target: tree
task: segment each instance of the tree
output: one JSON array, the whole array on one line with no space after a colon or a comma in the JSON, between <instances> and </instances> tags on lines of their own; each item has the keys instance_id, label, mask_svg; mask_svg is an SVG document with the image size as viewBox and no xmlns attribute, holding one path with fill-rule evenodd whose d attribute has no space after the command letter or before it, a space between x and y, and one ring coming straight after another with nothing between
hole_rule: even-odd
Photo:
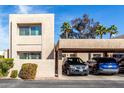
<instances>
[{"instance_id":1,"label":"tree","mask_svg":"<svg viewBox=\"0 0 124 93\"><path fill-rule=\"evenodd\" d=\"M106 27L102 26L104 25L99 25L98 27L97 25L96 31L97 32L95 32L98 37L99 35L101 40L102 39L104 34L108 33L107 32Z\"/></svg>"},{"instance_id":2,"label":"tree","mask_svg":"<svg viewBox=\"0 0 124 93\"><path fill-rule=\"evenodd\" d=\"M71 29L72 29L69 23L68 22L64 22L62 26L61 25L61 29L62 35L61 33L61 38L68 38L69 37L69 33L71 33Z\"/></svg>"},{"instance_id":3,"label":"tree","mask_svg":"<svg viewBox=\"0 0 124 93\"><path fill-rule=\"evenodd\" d=\"M112 27L106 28L106 27L102 25L101 26L99 22L95 21L93 21L95 20L91 18L86 14L84 14L82 18L77 18L73 20L71 20L71 26L68 22L64 22L61 27L61 32L62 32L60 36L61 38L65 38L68 39L66 38L72 39L76 39L74 38L79 39L90 39L88 38L95 39L98 35L100 38L101 39L104 37L102 36L108 33L110 34L110 37L111 39L113 34L117 34L118 33L117 28L115 25L110 26Z\"/></svg>"},{"instance_id":4,"label":"tree","mask_svg":"<svg viewBox=\"0 0 124 93\"><path fill-rule=\"evenodd\" d=\"M118 33L117 28L115 25L113 25L107 29L108 33L110 34L110 38L112 38L112 34L113 35Z\"/></svg>"},{"instance_id":5,"label":"tree","mask_svg":"<svg viewBox=\"0 0 124 93\"><path fill-rule=\"evenodd\" d=\"M86 14L84 14L82 18L77 18L73 20L72 20L71 24L72 22L72 28L78 31L79 33L79 38L95 38L96 37L95 34L96 28L99 24L99 22L95 22L93 19L89 18L90 17Z\"/></svg>"}]
</instances>

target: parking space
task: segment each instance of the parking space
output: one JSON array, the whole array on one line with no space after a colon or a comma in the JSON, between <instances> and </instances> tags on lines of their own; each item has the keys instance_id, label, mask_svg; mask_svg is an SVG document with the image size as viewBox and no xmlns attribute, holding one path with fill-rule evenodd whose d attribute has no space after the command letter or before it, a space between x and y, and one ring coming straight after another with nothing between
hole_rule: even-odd
<instances>
[{"instance_id":1,"label":"parking space","mask_svg":"<svg viewBox=\"0 0 124 93\"><path fill-rule=\"evenodd\" d=\"M124 74L118 74L116 75L92 75L84 76L80 76L74 75L76 76L72 75L74 76L68 76L64 75L59 77L59 79L66 80L124 80Z\"/></svg>"},{"instance_id":2,"label":"parking space","mask_svg":"<svg viewBox=\"0 0 124 93\"><path fill-rule=\"evenodd\" d=\"M124 80L123 77L124 79L124 74L123 73L121 74L117 73L113 73L113 70L112 73L111 73L106 72L106 74L101 73L100 75L96 75L92 73L94 72L90 73L89 73L88 77L87 75L85 76L83 76L83 74L74 75L74 72L73 75L69 75L68 77L66 70L65 73L62 73L64 62L65 64L64 60L60 60L62 61L59 61L59 67L58 65L59 69L59 79L70 80ZM81 65L76 63L76 64L71 64L71 67L73 65L74 68L70 70L74 70L75 71L76 70L77 71L78 69L79 73L82 67ZM69 59L72 58L70 59L74 58L78 58L76 57L69 57ZM109 72L111 72L112 69L111 68ZM85 69L81 70L84 72ZM79 67L77 69L77 64ZM75 60L74 63L76 62ZM72 61L71 63L73 63ZM110 64L112 64L111 62ZM109 70L108 68L107 70ZM89 69L88 71L90 71Z\"/></svg>"},{"instance_id":3,"label":"parking space","mask_svg":"<svg viewBox=\"0 0 124 93\"><path fill-rule=\"evenodd\" d=\"M116 73L110 74L109 72L107 76L107 73L105 74L94 75L93 73L89 73L89 75L88 76L78 75L73 75L75 74L71 75L68 76L67 73L62 73L63 67L64 60L63 62L63 60L59 60L59 65L58 63L59 71L58 69L59 73L59 79L70 80L124 80L124 73L119 74L121 73ZM73 58L72 56L71 58ZM77 67L76 68L77 70Z\"/></svg>"},{"instance_id":4,"label":"parking space","mask_svg":"<svg viewBox=\"0 0 124 93\"><path fill-rule=\"evenodd\" d=\"M74 75L69 75L69 76L65 73L60 74L62 73L59 74L59 79L62 80L116 80L114 81L119 80L121 80L119 81L124 80L124 73L110 74L102 74L94 75L93 73L89 73L89 75L87 76L80 75L76 75L72 74ZM61 64L59 64L59 67L62 67L62 65L64 61L63 60L58 62L61 62ZM63 70L58 70L61 71ZM63 68L59 68L61 69ZM72 57L71 56L71 58L72 58Z\"/></svg>"}]
</instances>

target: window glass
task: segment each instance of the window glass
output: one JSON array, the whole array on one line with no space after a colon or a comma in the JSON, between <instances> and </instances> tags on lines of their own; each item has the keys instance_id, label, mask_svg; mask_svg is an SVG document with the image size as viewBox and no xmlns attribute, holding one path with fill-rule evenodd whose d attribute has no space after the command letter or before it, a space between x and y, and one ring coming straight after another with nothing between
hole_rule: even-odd
<instances>
[{"instance_id":1,"label":"window glass","mask_svg":"<svg viewBox=\"0 0 124 93\"><path fill-rule=\"evenodd\" d=\"M20 59L41 59L41 53L39 52L30 52L28 53L20 53L19 56Z\"/></svg>"},{"instance_id":2,"label":"window glass","mask_svg":"<svg viewBox=\"0 0 124 93\"><path fill-rule=\"evenodd\" d=\"M70 57L76 57L76 54L70 54Z\"/></svg>"},{"instance_id":3,"label":"window glass","mask_svg":"<svg viewBox=\"0 0 124 93\"><path fill-rule=\"evenodd\" d=\"M19 26L19 35L41 35L41 26L39 25L31 25L27 26Z\"/></svg>"},{"instance_id":4,"label":"window glass","mask_svg":"<svg viewBox=\"0 0 124 93\"><path fill-rule=\"evenodd\" d=\"M41 59L41 54L39 53L31 53L29 54L30 58L31 59Z\"/></svg>"},{"instance_id":5,"label":"window glass","mask_svg":"<svg viewBox=\"0 0 124 93\"><path fill-rule=\"evenodd\" d=\"M41 35L41 30L40 26L32 26L31 29L31 35Z\"/></svg>"},{"instance_id":6,"label":"window glass","mask_svg":"<svg viewBox=\"0 0 124 93\"><path fill-rule=\"evenodd\" d=\"M101 54L93 54L93 57L101 57Z\"/></svg>"},{"instance_id":7,"label":"window glass","mask_svg":"<svg viewBox=\"0 0 124 93\"><path fill-rule=\"evenodd\" d=\"M62 54L62 57L66 57L66 54Z\"/></svg>"},{"instance_id":8,"label":"window glass","mask_svg":"<svg viewBox=\"0 0 124 93\"><path fill-rule=\"evenodd\" d=\"M28 54L26 53L20 53L20 59L28 59Z\"/></svg>"},{"instance_id":9,"label":"window glass","mask_svg":"<svg viewBox=\"0 0 124 93\"><path fill-rule=\"evenodd\" d=\"M67 61L69 64L82 64L84 62L78 58L68 58Z\"/></svg>"},{"instance_id":10,"label":"window glass","mask_svg":"<svg viewBox=\"0 0 124 93\"><path fill-rule=\"evenodd\" d=\"M20 28L19 26L19 31L20 35L29 35L30 31L30 28L28 26L24 26L24 28L22 25Z\"/></svg>"}]
</instances>

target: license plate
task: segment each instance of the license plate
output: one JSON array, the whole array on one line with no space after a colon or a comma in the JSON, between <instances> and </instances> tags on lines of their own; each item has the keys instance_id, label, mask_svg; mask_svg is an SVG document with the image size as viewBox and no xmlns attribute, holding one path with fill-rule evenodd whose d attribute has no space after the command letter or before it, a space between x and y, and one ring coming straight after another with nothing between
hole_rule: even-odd
<instances>
[{"instance_id":1,"label":"license plate","mask_svg":"<svg viewBox=\"0 0 124 93\"><path fill-rule=\"evenodd\" d=\"M111 68L113 66L107 66Z\"/></svg>"},{"instance_id":2,"label":"license plate","mask_svg":"<svg viewBox=\"0 0 124 93\"><path fill-rule=\"evenodd\" d=\"M80 71L83 71L83 69L80 69Z\"/></svg>"}]
</instances>

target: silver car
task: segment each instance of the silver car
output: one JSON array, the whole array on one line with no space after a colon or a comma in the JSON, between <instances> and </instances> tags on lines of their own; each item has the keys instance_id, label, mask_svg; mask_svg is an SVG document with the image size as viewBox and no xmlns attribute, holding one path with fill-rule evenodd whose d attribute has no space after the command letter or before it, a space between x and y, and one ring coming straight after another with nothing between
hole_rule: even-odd
<instances>
[{"instance_id":1,"label":"silver car","mask_svg":"<svg viewBox=\"0 0 124 93\"><path fill-rule=\"evenodd\" d=\"M70 75L75 75L73 74L78 75L88 75L89 73L89 68L88 64L80 59L81 58L75 57L68 57L68 59L67 57L65 61L64 59L64 65L63 63L62 69L63 73L64 73L69 76Z\"/></svg>"}]
</instances>

